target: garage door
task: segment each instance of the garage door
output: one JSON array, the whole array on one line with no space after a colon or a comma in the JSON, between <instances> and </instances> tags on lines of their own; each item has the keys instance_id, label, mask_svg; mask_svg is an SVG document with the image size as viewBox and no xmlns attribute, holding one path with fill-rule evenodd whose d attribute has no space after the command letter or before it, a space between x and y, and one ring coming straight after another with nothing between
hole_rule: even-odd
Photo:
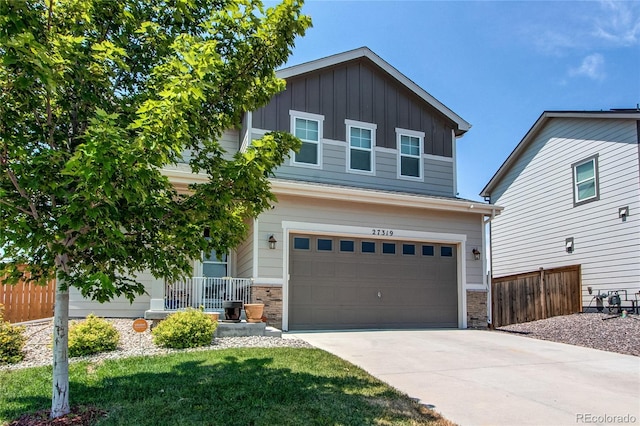
<instances>
[{"instance_id":1,"label":"garage door","mask_svg":"<svg viewBox=\"0 0 640 426\"><path fill-rule=\"evenodd\" d=\"M458 307L456 246L452 245L398 241L292 234L290 238L289 330L380 328L458 327Z\"/></svg>"}]
</instances>

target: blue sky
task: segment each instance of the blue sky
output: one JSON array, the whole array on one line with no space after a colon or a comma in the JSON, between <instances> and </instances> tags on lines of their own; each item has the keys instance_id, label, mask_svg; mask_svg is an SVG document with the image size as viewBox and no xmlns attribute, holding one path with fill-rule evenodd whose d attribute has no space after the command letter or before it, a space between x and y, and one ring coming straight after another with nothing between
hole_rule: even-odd
<instances>
[{"instance_id":1,"label":"blue sky","mask_svg":"<svg viewBox=\"0 0 640 426\"><path fill-rule=\"evenodd\" d=\"M293 65L363 46L368 47L436 98L472 124L472 129L457 142L459 197L478 200L480 191L544 110L607 110L613 108L635 108L640 101L640 1L352 1L307 0L303 10L313 18L313 26L304 38L299 38L288 65Z\"/></svg>"}]
</instances>

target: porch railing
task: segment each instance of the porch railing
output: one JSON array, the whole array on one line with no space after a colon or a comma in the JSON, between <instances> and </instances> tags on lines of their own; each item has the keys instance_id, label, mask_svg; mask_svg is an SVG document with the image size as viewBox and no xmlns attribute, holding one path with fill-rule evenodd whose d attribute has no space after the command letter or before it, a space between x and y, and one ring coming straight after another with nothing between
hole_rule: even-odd
<instances>
[{"instance_id":1,"label":"porch railing","mask_svg":"<svg viewBox=\"0 0 640 426\"><path fill-rule=\"evenodd\" d=\"M176 310L190 307L198 309L202 306L206 311L217 310L222 310L222 301L241 300L245 303L250 303L251 297L251 289L252 279L244 278L237 278L225 277L221 278L201 277L192 277L180 281L165 284L165 310Z\"/></svg>"}]
</instances>

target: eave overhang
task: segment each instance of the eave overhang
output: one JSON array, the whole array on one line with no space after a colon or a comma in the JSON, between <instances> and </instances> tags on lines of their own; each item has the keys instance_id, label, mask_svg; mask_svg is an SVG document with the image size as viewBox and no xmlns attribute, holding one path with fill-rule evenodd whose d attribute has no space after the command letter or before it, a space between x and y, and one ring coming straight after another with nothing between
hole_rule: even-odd
<instances>
[{"instance_id":1,"label":"eave overhang","mask_svg":"<svg viewBox=\"0 0 640 426\"><path fill-rule=\"evenodd\" d=\"M285 79L312 72L325 68L361 58L367 58L411 91L449 119L458 127L455 130L456 136L460 137L471 128L471 124L462 118L395 68L365 46L356 49L297 65L281 69L276 72L277 77Z\"/></svg>"},{"instance_id":2,"label":"eave overhang","mask_svg":"<svg viewBox=\"0 0 640 426\"><path fill-rule=\"evenodd\" d=\"M489 181L481 191L480 196L487 198L490 197L492 192L502 179L516 162L522 154L534 140L536 136L546 125L552 118L587 118L610 119L625 119L640 120L640 111L624 110L617 111L545 111L540 116Z\"/></svg>"}]
</instances>

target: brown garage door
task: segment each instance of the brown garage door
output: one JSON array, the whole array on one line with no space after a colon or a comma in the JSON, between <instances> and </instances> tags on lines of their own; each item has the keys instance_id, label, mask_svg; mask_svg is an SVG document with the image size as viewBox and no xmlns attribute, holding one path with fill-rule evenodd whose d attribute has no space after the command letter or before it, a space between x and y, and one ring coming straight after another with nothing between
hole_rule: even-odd
<instances>
[{"instance_id":1,"label":"brown garage door","mask_svg":"<svg viewBox=\"0 0 640 426\"><path fill-rule=\"evenodd\" d=\"M289 330L383 328L458 327L458 305L456 253L456 247L452 245L311 235L290 235Z\"/></svg>"}]
</instances>

